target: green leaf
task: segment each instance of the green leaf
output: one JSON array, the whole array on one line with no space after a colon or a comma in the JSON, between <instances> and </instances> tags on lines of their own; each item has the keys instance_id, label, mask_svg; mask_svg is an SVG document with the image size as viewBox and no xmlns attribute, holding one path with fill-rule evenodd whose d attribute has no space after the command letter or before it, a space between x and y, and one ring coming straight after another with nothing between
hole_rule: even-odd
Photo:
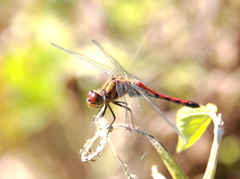
<instances>
[{"instance_id":1,"label":"green leaf","mask_svg":"<svg viewBox=\"0 0 240 179\"><path fill-rule=\"evenodd\" d=\"M178 152L186 150L188 148L194 144L202 135L205 131L206 129L209 125L211 121L211 116L212 114L217 112L217 107L213 104L207 104L206 106L202 106L199 108L194 108L184 107L179 110L177 114L177 126L179 130L182 134L184 138L185 139L183 139L179 137L177 148Z\"/></svg>"}]
</instances>

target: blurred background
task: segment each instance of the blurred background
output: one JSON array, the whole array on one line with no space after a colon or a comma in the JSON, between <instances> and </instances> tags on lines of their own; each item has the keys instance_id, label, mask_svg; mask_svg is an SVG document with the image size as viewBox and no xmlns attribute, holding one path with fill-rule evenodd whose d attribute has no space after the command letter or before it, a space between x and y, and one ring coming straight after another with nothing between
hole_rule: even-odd
<instances>
[{"instance_id":1,"label":"blurred background","mask_svg":"<svg viewBox=\"0 0 240 179\"><path fill-rule=\"evenodd\" d=\"M101 52L90 40L95 39L130 72L144 81L148 87L154 90L174 97L196 101L201 104L213 103L217 105L225 123L225 133L222 141L218 165L215 178L240 178L240 56L240 0L221 1L215 0L154 1L142 0L66 0L36 1L20 0L16 1L2 0L0 4L0 114L0 179L7 179L15 178L24 179L54 178L59 179L127 178L124 173L119 162L113 154L109 145L103 150L102 155L96 162L88 165L81 162L79 151L83 146L86 140L94 136L95 126L88 128L97 110L88 108L85 103L86 95L89 90L101 88L109 77L51 45L51 41L70 50L79 52L99 62L107 64L107 60ZM177 135L167 124L157 112L145 101L143 104L148 121L148 128L149 132L159 138L174 156L180 166L189 178L197 179L202 178L207 164L213 138L213 124L195 145L183 153L176 153ZM114 131L111 136L117 152L121 158L128 166L129 172L137 175L141 178L151 178L151 166L155 164L161 173L170 178L169 174L155 150L147 140L140 142L134 139L128 131ZM181 106L160 100L162 109L170 120L175 123L176 113ZM116 123L122 123L124 119L124 110L113 106L117 119ZM113 118L108 110L105 117L109 122ZM145 154L144 158L139 160Z\"/></svg>"}]
</instances>

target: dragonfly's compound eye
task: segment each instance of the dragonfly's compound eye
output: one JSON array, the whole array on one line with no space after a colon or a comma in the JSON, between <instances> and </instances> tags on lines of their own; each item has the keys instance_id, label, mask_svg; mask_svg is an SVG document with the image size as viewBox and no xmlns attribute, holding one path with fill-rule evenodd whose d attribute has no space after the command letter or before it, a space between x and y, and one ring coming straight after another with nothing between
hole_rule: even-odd
<instances>
[{"instance_id":1,"label":"dragonfly's compound eye","mask_svg":"<svg viewBox=\"0 0 240 179\"><path fill-rule=\"evenodd\" d=\"M90 90L87 95L87 97L86 102L89 107L95 108L99 108L103 105L104 101L103 97L97 92L93 90Z\"/></svg>"}]
</instances>

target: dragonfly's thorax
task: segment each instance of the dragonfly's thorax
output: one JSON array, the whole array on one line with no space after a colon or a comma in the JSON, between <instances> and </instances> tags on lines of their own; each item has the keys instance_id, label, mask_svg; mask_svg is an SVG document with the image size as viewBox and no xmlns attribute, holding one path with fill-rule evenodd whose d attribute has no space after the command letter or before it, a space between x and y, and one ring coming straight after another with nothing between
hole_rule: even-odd
<instances>
[{"instance_id":1,"label":"dragonfly's thorax","mask_svg":"<svg viewBox=\"0 0 240 179\"><path fill-rule=\"evenodd\" d=\"M130 82L123 77L112 77L106 82L101 91L101 94L106 97L105 101L106 100L109 102L113 101L119 98L120 97L124 96L128 91L125 87L120 88L122 87L119 86L125 86L124 84L128 83Z\"/></svg>"}]
</instances>

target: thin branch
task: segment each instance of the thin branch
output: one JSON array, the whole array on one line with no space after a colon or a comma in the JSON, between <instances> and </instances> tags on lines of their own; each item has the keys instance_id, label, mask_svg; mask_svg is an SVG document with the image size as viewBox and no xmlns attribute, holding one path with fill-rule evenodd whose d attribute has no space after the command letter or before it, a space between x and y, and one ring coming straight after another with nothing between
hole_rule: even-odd
<instances>
[{"instance_id":1,"label":"thin branch","mask_svg":"<svg viewBox=\"0 0 240 179\"><path fill-rule=\"evenodd\" d=\"M155 137L142 129L135 127L135 131L136 130L138 134L140 134L149 139L150 143L152 144L159 154L163 161L165 165L169 171L171 175L174 179L186 179L188 178L182 171L172 156L160 141ZM125 124L114 124L112 129L116 129L120 128L128 130L132 130L130 129L132 128Z\"/></svg>"},{"instance_id":2,"label":"thin branch","mask_svg":"<svg viewBox=\"0 0 240 179\"><path fill-rule=\"evenodd\" d=\"M125 173L128 177L130 179L136 179L139 178L135 175L129 173L127 167L127 165L123 163L123 162L117 153L115 149L111 139L109 135L108 137L108 141L111 146L113 152L115 157L117 157L117 158L121 164L123 169Z\"/></svg>"}]
</instances>

